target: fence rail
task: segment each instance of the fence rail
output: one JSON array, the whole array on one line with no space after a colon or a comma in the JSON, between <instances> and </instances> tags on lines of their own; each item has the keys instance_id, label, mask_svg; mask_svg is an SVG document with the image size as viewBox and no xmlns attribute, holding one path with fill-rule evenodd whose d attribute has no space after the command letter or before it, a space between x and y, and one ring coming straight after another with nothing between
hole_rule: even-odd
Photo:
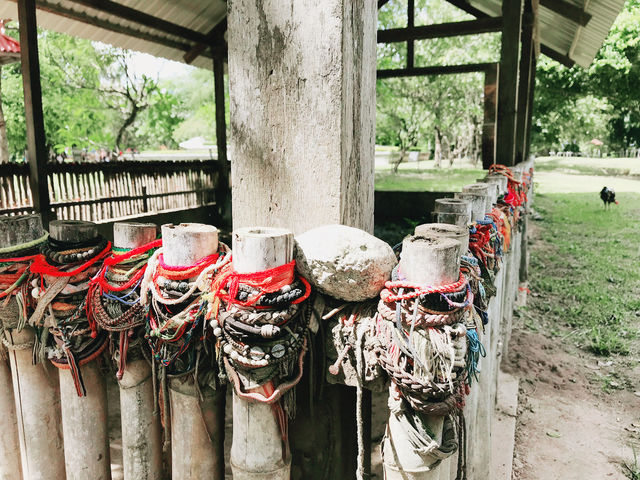
<instances>
[{"instance_id":1,"label":"fence rail","mask_svg":"<svg viewBox=\"0 0 640 480\"><path fill-rule=\"evenodd\" d=\"M52 209L58 219L85 220L99 223L124 218L211 205L216 203L216 189L220 172L220 164L214 160L182 160L178 161L128 161L108 163L78 163L48 164L47 180ZM2 164L0 168L0 214L9 215L33 213L33 204L29 180L29 169L27 164Z\"/></svg>"}]
</instances>

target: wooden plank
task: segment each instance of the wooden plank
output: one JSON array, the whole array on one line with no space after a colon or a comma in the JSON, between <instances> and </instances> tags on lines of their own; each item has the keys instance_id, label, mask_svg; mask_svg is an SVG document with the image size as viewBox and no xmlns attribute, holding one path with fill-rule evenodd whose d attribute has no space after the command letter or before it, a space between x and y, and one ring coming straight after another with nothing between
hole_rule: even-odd
<instances>
[{"instance_id":1,"label":"wooden plank","mask_svg":"<svg viewBox=\"0 0 640 480\"><path fill-rule=\"evenodd\" d=\"M457 74L477 72L483 72L494 67L495 63L476 63L475 64L471 64L440 66L416 67L409 69L395 69L377 70L377 77L379 79L387 78L421 76Z\"/></svg>"},{"instance_id":2,"label":"wooden plank","mask_svg":"<svg viewBox=\"0 0 640 480\"><path fill-rule=\"evenodd\" d=\"M568 19L584 27L588 24L592 17L592 15L583 10L584 9L565 0L540 0L540 5L563 17Z\"/></svg>"},{"instance_id":3,"label":"wooden plank","mask_svg":"<svg viewBox=\"0 0 640 480\"><path fill-rule=\"evenodd\" d=\"M481 19L411 27L380 30L377 33L377 43L388 43L401 42L411 40L418 40L487 33L501 31L503 22L501 17L487 17Z\"/></svg>"},{"instance_id":4,"label":"wooden plank","mask_svg":"<svg viewBox=\"0 0 640 480\"><path fill-rule=\"evenodd\" d=\"M208 41L207 35L203 33L163 19L110 0L71 0L72 2L107 14L111 16L116 16L122 19L138 24L143 27L157 30L164 33L173 35L189 41L204 43Z\"/></svg>"},{"instance_id":5,"label":"wooden plank","mask_svg":"<svg viewBox=\"0 0 640 480\"><path fill-rule=\"evenodd\" d=\"M497 140L496 159L497 163L509 166L514 165L515 159L515 148L517 100L518 93L519 59L523 0L504 0L502 10L504 20L503 27L499 75Z\"/></svg>"},{"instance_id":6,"label":"wooden plank","mask_svg":"<svg viewBox=\"0 0 640 480\"><path fill-rule=\"evenodd\" d=\"M18 13L21 50L21 66L23 81L27 146L27 155L30 173L29 177L34 209L41 214L43 225L47 226L50 220L55 218L51 210L48 188L46 168L48 156L43 117L39 61L35 0L18 0Z\"/></svg>"},{"instance_id":7,"label":"wooden plank","mask_svg":"<svg viewBox=\"0 0 640 480\"><path fill-rule=\"evenodd\" d=\"M533 36L534 30L534 15L532 5L532 0L525 0L524 5L524 13L522 19L521 46L521 55L519 67L520 71L518 90L517 111L516 140L516 164L525 160L525 155L526 147L525 136L527 129L527 123L530 116L529 93L529 89L531 86L530 78L532 74L531 68L532 64L531 60L534 55L534 48L535 48Z\"/></svg>"},{"instance_id":8,"label":"wooden plank","mask_svg":"<svg viewBox=\"0 0 640 480\"><path fill-rule=\"evenodd\" d=\"M484 92L484 115L482 137L482 161L484 169L488 169L491 165L495 163L496 155L497 106L498 90L498 82L499 64L493 64L493 68L489 68L485 71Z\"/></svg>"}]
</instances>

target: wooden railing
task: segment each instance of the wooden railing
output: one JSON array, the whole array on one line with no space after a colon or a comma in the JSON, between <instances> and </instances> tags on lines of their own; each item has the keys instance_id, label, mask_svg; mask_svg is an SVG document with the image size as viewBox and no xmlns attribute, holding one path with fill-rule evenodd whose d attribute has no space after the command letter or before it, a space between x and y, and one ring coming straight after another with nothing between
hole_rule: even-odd
<instances>
[{"instance_id":1,"label":"wooden railing","mask_svg":"<svg viewBox=\"0 0 640 480\"><path fill-rule=\"evenodd\" d=\"M221 167L216 160L190 161L127 161L108 163L80 163L48 164L47 174L49 193L52 208L59 219L87 220L99 223L174 210L180 210L216 204L215 192ZM20 214L33 212L33 204L28 180L29 170L26 164L0 164L0 214Z\"/></svg>"}]
</instances>

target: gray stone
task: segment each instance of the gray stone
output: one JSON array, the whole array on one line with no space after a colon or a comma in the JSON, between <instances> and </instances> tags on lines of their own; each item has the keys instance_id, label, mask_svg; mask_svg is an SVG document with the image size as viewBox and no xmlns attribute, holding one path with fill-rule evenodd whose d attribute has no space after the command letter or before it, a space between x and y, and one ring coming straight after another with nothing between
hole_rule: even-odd
<instances>
[{"instance_id":1,"label":"gray stone","mask_svg":"<svg viewBox=\"0 0 640 480\"><path fill-rule=\"evenodd\" d=\"M298 271L316 288L321 292L332 297L348 301L360 301L376 297L384 286L397 262L391 247L383 241L362 230L342 225L327 225L312 229L296 237L296 250L295 254Z\"/></svg>"}]
</instances>

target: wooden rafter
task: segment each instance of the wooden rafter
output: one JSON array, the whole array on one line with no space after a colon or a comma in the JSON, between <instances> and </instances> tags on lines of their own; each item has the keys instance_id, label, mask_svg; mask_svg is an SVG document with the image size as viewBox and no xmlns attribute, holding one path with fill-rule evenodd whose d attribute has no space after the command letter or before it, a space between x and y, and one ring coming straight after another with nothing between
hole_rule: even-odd
<instances>
[{"instance_id":1,"label":"wooden rafter","mask_svg":"<svg viewBox=\"0 0 640 480\"><path fill-rule=\"evenodd\" d=\"M477 63L473 64L452 65L438 66L419 67L399 69L393 69L377 70L377 79L403 77L424 76L435 75L461 74L476 72L484 72L495 67L495 63Z\"/></svg>"},{"instance_id":2,"label":"wooden rafter","mask_svg":"<svg viewBox=\"0 0 640 480\"><path fill-rule=\"evenodd\" d=\"M405 41L468 35L486 33L500 31L502 28L502 17L489 17L480 19L474 20L419 26L379 30L377 34L377 43L389 43Z\"/></svg>"}]
</instances>

